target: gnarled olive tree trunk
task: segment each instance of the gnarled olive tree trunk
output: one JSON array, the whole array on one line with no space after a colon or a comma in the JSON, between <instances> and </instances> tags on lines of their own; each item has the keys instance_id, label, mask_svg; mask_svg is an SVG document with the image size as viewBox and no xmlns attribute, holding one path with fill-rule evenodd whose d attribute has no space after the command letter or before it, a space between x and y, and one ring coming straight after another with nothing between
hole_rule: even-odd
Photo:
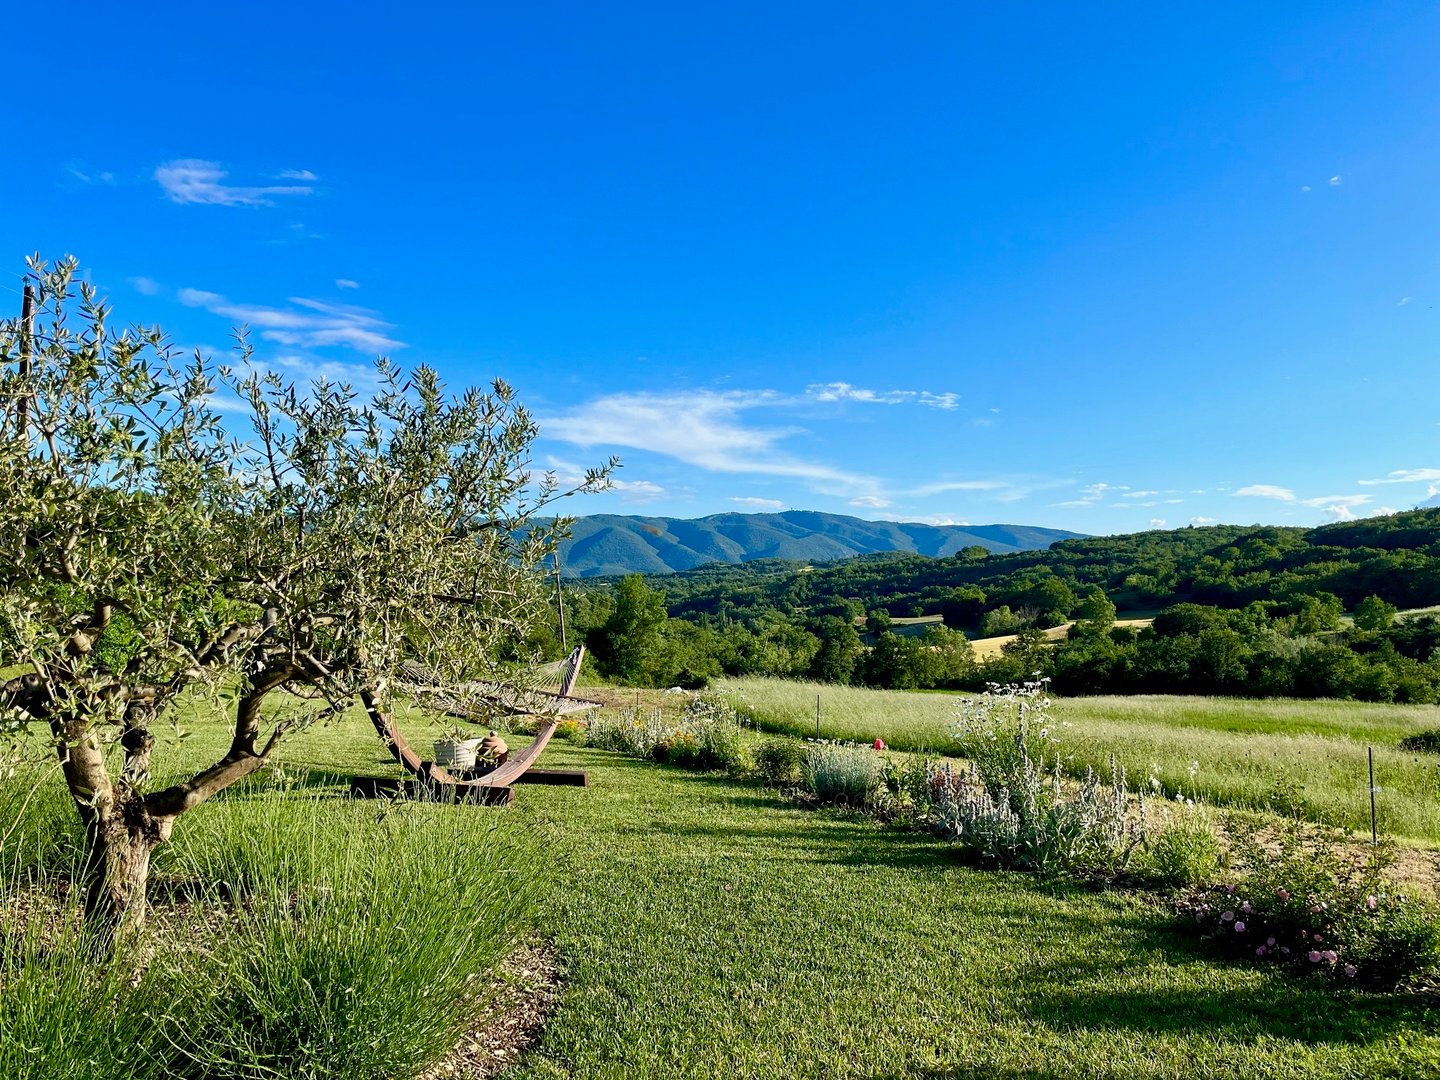
<instances>
[{"instance_id":1,"label":"gnarled olive tree trunk","mask_svg":"<svg viewBox=\"0 0 1440 1080\"><path fill-rule=\"evenodd\" d=\"M285 727L279 724L261 747L261 704L268 693L301 673L292 665L271 666L251 679L237 705L234 736L229 751L218 762L184 782L149 794L142 791L152 740L146 725L155 712L152 703L141 709L127 708L121 739L127 760L118 780L113 777L93 717L74 713L73 703L68 718L51 717L64 778L86 831L86 855L81 883L87 923L108 941L129 937L143 927L147 916L147 889L153 852L169 839L176 819L237 781L265 766ZM32 684L32 711L53 698L35 693Z\"/></svg>"}]
</instances>

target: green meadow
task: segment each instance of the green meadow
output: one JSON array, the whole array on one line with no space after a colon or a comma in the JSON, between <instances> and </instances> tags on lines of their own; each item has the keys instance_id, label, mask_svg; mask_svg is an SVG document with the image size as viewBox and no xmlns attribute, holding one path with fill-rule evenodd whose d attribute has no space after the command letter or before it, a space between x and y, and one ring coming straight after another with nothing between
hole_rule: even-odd
<instances>
[{"instance_id":1,"label":"green meadow","mask_svg":"<svg viewBox=\"0 0 1440 1080\"><path fill-rule=\"evenodd\" d=\"M563 742L551 743L544 764L589 770L588 789L521 786L512 808L360 803L341 797L346 774L392 771L368 724L356 714L296 735L284 748L279 767L186 816L160 862L153 888L158 926L187 926L185 905L171 902L180 885L285 871L289 890L327 858L342 865L341 882L365 883L364 844L433 845L469 886L449 893L435 860L420 859L421 873L341 912L378 956L391 935L420 942L479 928L488 942L547 941L558 956L564 982L538 1043L508 1075L516 1077L1298 1077L1421 1076L1440 1068L1440 1041L1423 998L1337 993L1327 984L1215 959L1153 894L1046 884L1030 875L966 868L941 841L836 812L807 810L754 782L686 772ZM71 813L52 786L30 805L6 849L61 860ZM896 695L916 711L870 714L890 742L921 747L927 731L942 738L951 703L940 695ZM157 932L158 967L171 962L200 982L231 976L186 961L199 939L218 949L231 929L198 938ZM1337 734L1228 731L1199 721L1206 703L1197 703L1190 721L1173 725L1178 737L1344 739ZM222 1061L191 1073L144 1072L133 1060L106 1074L103 1052L95 1069L67 1075L244 1076L302 1074L243 1070ZM447 1049L434 1034L400 1056L394 1072L314 1071L302 1075L415 1075L420 1057ZM385 1000L358 992L354 1017L341 994L331 1024L380 1023ZM201 722L174 758L175 769L215 751L220 730ZM864 714L856 700L846 728L836 702L828 736L860 737ZM357 981L391 978L397 994L409 984L358 960L341 974ZM1139 713L1105 722L1160 725L1163 705L1138 701ZM752 705L785 687L745 684ZM407 868L379 847L375 857L388 875ZM408 732L422 746L435 730L412 719ZM7 877L12 893L27 880L12 859ZM1088 732L1103 703L1072 721ZM376 1039L399 1040L401 1029L379 1024ZM382 832L394 813L406 822L398 836ZM1395 714L1396 731L1421 723ZM486 881L506 903L486 902ZM267 991L287 1002L294 986ZM1365 720L1378 733L1387 713Z\"/></svg>"},{"instance_id":2,"label":"green meadow","mask_svg":"<svg viewBox=\"0 0 1440 1080\"><path fill-rule=\"evenodd\" d=\"M1404 736L1440 727L1440 707L1384 705L1342 701L1257 700L1172 696L1057 698L1053 708L1067 771L1079 775L1087 768L1107 770L1112 752L1136 785L1155 777L1166 794L1197 795L1218 806L1264 810L1279 785L1293 785L1306 815L1317 822L1369 832L1370 816L1367 746L1374 750L1380 828L1398 839L1428 844L1440 843L1440 756L1401 751L1397 744ZM819 697L819 737L860 742L881 738L894 749L953 755L960 693L886 691L768 679L735 679L722 685L762 729L806 737L817 736L816 705Z\"/></svg>"}]
</instances>

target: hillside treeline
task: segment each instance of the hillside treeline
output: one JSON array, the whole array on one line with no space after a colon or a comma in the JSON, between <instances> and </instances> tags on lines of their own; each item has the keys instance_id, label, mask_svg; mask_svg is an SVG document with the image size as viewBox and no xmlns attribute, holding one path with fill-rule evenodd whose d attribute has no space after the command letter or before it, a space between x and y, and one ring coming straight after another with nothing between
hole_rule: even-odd
<instances>
[{"instance_id":1,"label":"hillside treeline","mask_svg":"<svg viewBox=\"0 0 1440 1080\"><path fill-rule=\"evenodd\" d=\"M570 623L589 642L601 670L620 680L646 685L697 685L722 674L762 674L893 688L976 688L1043 671L1066 693L1149 692L1351 698L1421 702L1440 701L1440 627L1431 615L1396 619L1395 610L1440 604L1440 510L1425 510L1313 529L1222 526L1061 541L1044 552L995 555L970 547L951 557L867 556L814 567L772 561L701 569L659 580L636 577L571 591L566 604ZM1001 654L980 662L969 638L1017 634ZM1116 626L1116 618L1156 615L1150 628ZM1066 637L1053 644L1042 631L1075 620ZM896 625L894 619L941 616L926 626Z\"/></svg>"}]
</instances>

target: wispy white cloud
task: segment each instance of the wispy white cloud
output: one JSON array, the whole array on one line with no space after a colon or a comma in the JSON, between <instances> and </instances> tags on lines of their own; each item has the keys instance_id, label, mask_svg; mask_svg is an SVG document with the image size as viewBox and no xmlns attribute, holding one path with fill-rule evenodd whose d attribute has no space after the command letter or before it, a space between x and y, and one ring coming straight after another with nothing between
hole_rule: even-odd
<instances>
[{"instance_id":1,"label":"wispy white cloud","mask_svg":"<svg viewBox=\"0 0 1440 1080\"><path fill-rule=\"evenodd\" d=\"M1153 518L1149 520L1149 527L1152 529L1164 529L1167 527L1167 523L1166 519L1160 518Z\"/></svg>"},{"instance_id":2,"label":"wispy white cloud","mask_svg":"<svg viewBox=\"0 0 1440 1080\"><path fill-rule=\"evenodd\" d=\"M794 402L772 391L696 391L618 393L599 397L561 414L541 418L543 435L576 445L627 447L661 454L712 472L778 476L804 480L817 490L832 494L881 496L883 487L877 478L790 455L778 445L798 431L794 428L760 427L745 423L745 412Z\"/></svg>"},{"instance_id":3,"label":"wispy white cloud","mask_svg":"<svg viewBox=\"0 0 1440 1080\"><path fill-rule=\"evenodd\" d=\"M828 402L847 401L880 404L899 404L916 398L916 392L908 390L896 390L880 391L858 387L845 382L832 382L820 384L812 384L806 388L806 395L818 401Z\"/></svg>"},{"instance_id":4,"label":"wispy white cloud","mask_svg":"<svg viewBox=\"0 0 1440 1080\"><path fill-rule=\"evenodd\" d=\"M1320 510L1331 520L1349 520L1355 518L1354 509L1368 504L1374 500L1372 495L1360 493L1301 498L1292 489L1266 484L1244 486L1235 492L1235 496L1260 497Z\"/></svg>"},{"instance_id":5,"label":"wispy white cloud","mask_svg":"<svg viewBox=\"0 0 1440 1080\"><path fill-rule=\"evenodd\" d=\"M169 200L175 203L234 206L269 206L276 197L307 196L315 191L310 183L300 184L249 186L229 184L225 182L229 174L216 162L197 159L178 159L160 164L152 175ZM281 174L287 178L313 180L313 176L306 171L305 176Z\"/></svg>"},{"instance_id":6,"label":"wispy white cloud","mask_svg":"<svg viewBox=\"0 0 1440 1080\"><path fill-rule=\"evenodd\" d=\"M116 181L115 175L109 171L93 171L81 161L70 161L65 167L65 171L71 179L87 185L113 185Z\"/></svg>"},{"instance_id":7,"label":"wispy white cloud","mask_svg":"<svg viewBox=\"0 0 1440 1080\"><path fill-rule=\"evenodd\" d=\"M156 296L162 291L162 286L151 278L142 276L128 278L130 284L141 294L147 296Z\"/></svg>"},{"instance_id":8,"label":"wispy white cloud","mask_svg":"<svg viewBox=\"0 0 1440 1080\"><path fill-rule=\"evenodd\" d=\"M295 170L290 169L280 171L277 175L279 179L283 179L308 182L313 182L318 181L319 177L308 169Z\"/></svg>"},{"instance_id":9,"label":"wispy white cloud","mask_svg":"<svg viewBox=\"0 0 1440 1080\"><path fill-rule=\"evenodd\" d=\"M1127 498L1146 498L1156 496L1161 493L1156 490L1134 490L1123 493L1122 497Z\"/></svg>"},{"instance_id":10,"label":"wispy white cloud","mask_svg":"<svg viewBox=\"0 0 1440 1080\"><path fill-rule=\"evenodd\" d=\"M1238 496L1266 498L1289 502L1295 501L1296 496L1293 490L1273 485L1263 484L1245 486L1234 493Z\"/></svg>"},{"instance_id":11,"label":"wispy white cloud","mask_svg":"<svg viewBox=\"0 0 1440 1080\"><path fill-rule=\"evenodd\" d=\"M394 327L370 309L300 297L289 297L290 308L234 303L220 294L192 288L181 288L176 296L184 305L202 308L222 317L258 328L262 339L293 348L313 348L339 345L365 352L382 352L405 347L403 343L386 333Z\"/></svg>"},{"instance_id":12,"label":"wispy white cloud","mask_svg":"<svg viewBox=\"0 0 1440 1080\"><path fill-rule=\"evenodd\" d=\"M974 479L970 480L943 480L919 486L910 490L908 494L923 497L957 491L996 491L1004 489L1008 486L1006 481L998 479Z\"/></svg>"},{"instance_id":13,"label":"wispy white cloud","mask_svg":"<svg viewBox=\"0 0 1440 1080\"><path fill-rule=\"evenodd\" d=\"M335 279L336 286L343 289L359 289L360 283L352 279L344 278Z\"/></svg>"},{"instance_id":14,"label":"wispy white cloud","mask_svg":"<svg viewBox=\"0 0 1440 1080\"><path fill-rule=\"evenodd\" d=\"M892 500L881 496L869 495L864 495L849 500L849 506L865 509L884 509L893 505Z\"/></svg>"},{"instance_id":15,"label":"wispy white cloud","mask_svg":"<svg viewBox=\"0 0 1440 1080\"><path fill-rule=\"evenodd\" d=\"M958 408L959 395L952 392L937 393L926 390L913 390L893 389L884 391L854 386L848 382L837 382L811 384L805 389L806 396L816 401L829 402L851 402L892 405L913 402L925 406L945 410Z\"/></svg>"},{"instance_id":16,"label":"wispy white cloud","mask_svg":"<svg viewBox=\"0 0 1440 1080\"><path fill-rule=\"evenodd\" d=\"M1440 468L1422 468L1395 470L1389 473L1384 477L1376 479L1362 479L1357 483L1367 486L1401 483L1432 483L1440 480Z\"/></svg>"},{"instance_id":17,"label":"wispy white cloud","mask_svg":"<svg viewBox=\"0 0 1440 1080\"><path fill-rule=\"evenodd\" d=\"M1058 503L1059 507L1070 508L1083 508L1095 506L1111 493L1122 493L1129 488L1125 485L1117 486L1102 482L1084 486L1076 498Z\"/></svg>"},{"instance_id":18,"label":"wispy white cloud","mask_svg":"<svg viewBox=\"0 0 1440 1080\"><path fill-rule=\"evenodd\" d=\"M1328 181L1328 185L1334 187L1343 185L1343 177L1339 175L1333 175Z\"/></svg>"},{"instance_id":19,"label":"wispy white cloud","mask_svg":"<svg viewBox=\"0 0 1440 1080\"><path fill-rule=\"evenodd\" d=\"M747 509L772 512L782 510L786 504L780 500L748 496L730 497L730 502Z\"/></svg>"},{"instance_id":20,"label":"wispy white cloud","mask_svg":"<svg viewBox=\"0 0 1440 1080\"><path fill-rule=\"evenodd\" d=\"M1312 187L1309 185L1304 185L1299 189L1303 193L1307 193L1312 191Z\"/></svg>"},{"instance_id":21,"label":"wispy white cloud","mask_svg":"<svg viewBox=\"0 0 1440 1080\"><path fill-rule=\"evenodd\" d=\"M932 515L906 518L906 522L913 522L940 527L947 526L969 526L972 522L950 515L938 514Z\"/></svg>"},{"instance_id":22,"label":"wispy white cloud","mask_svg":"<svg viewBox=\"0 0 1440 1080\"><path fill-rule=\"evenodd\" d=\"M1412 302L1413 298L1408 296L1406 297L1402 297L1398 302L1396 306L1401 307L1408 305Z\"/></svg>"},{"instance_id":23,"label":"wispy white cloud","mask_svg":"<svg viewBox=\"0 0 1440 1080\"><path fill-rule=\"evenodd\" d=\"M612 477L609 490L618 494L622 502L631 504L654 502L667 496L668 492L660 485L648 480L629 481Z\"/></svg>"},{"instance_id":24,"label":"wispy white cloud","mask_svg":"<svg viewBox=\"0 0 1440 1080\"><path fill-rule=\"evenodd\" d=\"M666 497L671 493L662 486L649 480L628 480L612 476L604 493L618 495L622 502L631 504L653 502ZM551 456L546 457L547 470L563 490L580 486L584 482L585 470L578 464Z\"/></svg>"},{"instance_id":25,"label":"wispy white cloud","mask_svg":"<svg viewBox=\"0 0 1440 1080\"><path fill-rule=\"evenodd\" d=\"M1198 526L1201 526L1215 523L1217 519L1213 517L1203 516L1195 516L1190 519L1190 524Z\"/></svg>"}]
</instances>

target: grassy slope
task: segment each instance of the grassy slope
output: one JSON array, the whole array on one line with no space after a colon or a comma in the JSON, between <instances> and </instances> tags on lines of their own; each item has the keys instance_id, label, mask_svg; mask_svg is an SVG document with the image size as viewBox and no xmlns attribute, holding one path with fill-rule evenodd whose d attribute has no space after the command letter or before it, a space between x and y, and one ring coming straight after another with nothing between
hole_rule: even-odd
<instances>
[{"instance_id":1,"label":"grassy slope","mask_svg":"<svg viewBox=\"0 0 1440 1080\"><path fill-rule=\"evenodd\" d=\"M569 979L542 1041L520 1072L525 1077L1115 1076L1418 1076L1440 1063L1440 1043L1426 1009L1403 998L1348 998L1243 967L1216 963L1141 897L1046 888L1024 875L976 871L957 865L944 845L930 839L798 809L757 786L679 772L557 742L545 754L546 765L589 768L590 789L522 787L513 811L458 807L445 811L476 818L505 812L546 832L558 870L543 920L561 954ZM325 787L351 768L380 771L383 754L364 721L352 716L339 725L300 734L285 748L285 767L292 781ZM207 730L185 747L193 755L215 740ZM227 814L226 798L196 814Z\"/></svg>"},{"instance_id":2,"label":"grassy slope","mask_svg":"<svg viewBox=\"0 0 1440 1080\"><path fill-rule=\"evenodd\" d=\"M1308 812L1317 820L1369 832L1369 801L1365 746L1374 745L1382 828L1404 839L1440 844L1440 758L1400 751L1395 744L1405 734L1440 726L1440 707L1376 705L1351 702L1140 696L1073 698L1057 702L1054 715L1070 725L1061 732L1071 770L1106 769L1113 751L1135 781L1143 783L1153 768L1169 793L1190 789L1190 762L1200 763L1194 787L1211 802L1246 808L1263 808L1279 777L1298 784ZM815 695L820 694L824 737L869 742L878 736L897 749L950 752L959 694L913 693L826 686L766 679L730 680L724 685L752 707L765 725L802 735L815 735Z\"/></svg>"}]
</instances>

